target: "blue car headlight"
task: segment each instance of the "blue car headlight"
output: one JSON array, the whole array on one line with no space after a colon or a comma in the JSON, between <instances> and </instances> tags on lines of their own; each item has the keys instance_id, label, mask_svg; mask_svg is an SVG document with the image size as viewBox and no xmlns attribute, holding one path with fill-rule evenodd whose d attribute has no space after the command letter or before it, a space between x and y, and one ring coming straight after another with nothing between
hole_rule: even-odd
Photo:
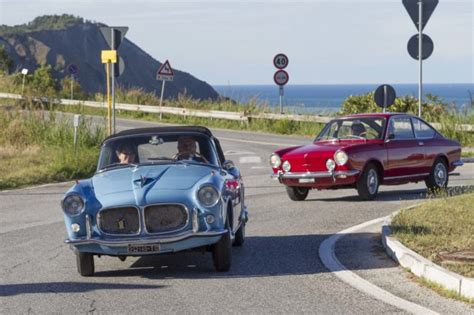
<instances>
[{"instance_id":1,"label":"blue car headlight","mask_svg":"<svg viewBox=\"0 0 474 315\"><path fill-rule=\"evenodd\" d=\"M76 194L70 194L64 198L61 204L64 212L68 215L71 216L76 216L80 214L84 211L85 207L85 205L84 201L80 195Z\"/></svg>"},{"instance_id":2,"label":"blue car headlight","mask_svg":"<svg viewBox=\"0 0 474 315\"><path fill-rule=\"evenodd\" d=\"M200 203L204 206L207 207L211 207L217 204L219 200L220 196L219 193L213 186L209 185L205 185L198 190L197 194L197 198Z\"/></svg>"}]
</instances>

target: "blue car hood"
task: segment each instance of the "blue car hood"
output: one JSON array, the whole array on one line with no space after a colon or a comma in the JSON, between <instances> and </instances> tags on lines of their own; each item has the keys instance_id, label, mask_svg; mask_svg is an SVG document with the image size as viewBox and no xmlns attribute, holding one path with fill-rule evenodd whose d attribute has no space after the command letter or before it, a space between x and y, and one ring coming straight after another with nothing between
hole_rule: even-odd
<instances>
[{"instance_id":1,"label":"blue car hood","mask_svg":"<svg viewBox=\"0 0 474 315\"><path fill-rule=\"evenodd\" d=\"M157 190L159 191L168 190L187 190L191 188L201 179L205 176L211 174L212 168L203 165L185 164L166 164L162 165L149 165L133 167L127 167L105 171L105 172L96 174L92 179L95 194L98 199L111 194L118 194L127 195L127 192L135 194L139 192L146 193Z\"/></svg>"}]
</instances>

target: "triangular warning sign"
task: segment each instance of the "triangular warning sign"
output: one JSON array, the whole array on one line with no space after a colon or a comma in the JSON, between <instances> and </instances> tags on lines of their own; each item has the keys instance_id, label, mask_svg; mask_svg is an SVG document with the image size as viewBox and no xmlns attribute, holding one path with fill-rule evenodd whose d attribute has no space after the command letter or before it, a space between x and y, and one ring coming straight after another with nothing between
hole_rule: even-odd
<instances>
[{"instance_id":1,"label":"triangular warning sign","mask_svg":"<svg viewBox=\"0 0 474 315\"><path fill-rule=\"evenodd\" d=\"M157 74L160 75L173 76L174 74L173 70L172 69L168 60L166 60L159 69Z\"/></svg>"}]
</instances>

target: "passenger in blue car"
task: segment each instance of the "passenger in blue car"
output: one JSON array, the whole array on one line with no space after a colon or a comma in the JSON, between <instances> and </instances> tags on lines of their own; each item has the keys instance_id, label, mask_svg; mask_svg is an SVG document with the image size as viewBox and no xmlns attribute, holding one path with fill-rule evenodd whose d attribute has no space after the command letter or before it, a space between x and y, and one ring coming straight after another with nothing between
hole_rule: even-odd
<instances>
[{"instance_id":1,"label":"passenger in blue car","mask_svg":"<svg viewBox=\"0 0 474 315\"><path fill-rule=\"evenodd\" d=\"M132 145L128 143L122 143L120 144L119 144L116 150L116 154L119 162L121 164L127 164L136 163L136 155Z\"/></svg>"}]
</instances>

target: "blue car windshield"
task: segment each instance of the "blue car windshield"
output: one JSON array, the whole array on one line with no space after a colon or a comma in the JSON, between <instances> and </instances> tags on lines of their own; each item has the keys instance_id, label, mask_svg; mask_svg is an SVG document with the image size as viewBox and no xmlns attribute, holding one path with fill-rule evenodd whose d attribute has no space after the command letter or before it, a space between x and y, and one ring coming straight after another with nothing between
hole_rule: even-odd
<instances>
[{"instance_id":1,"label":"blue car windshield","mask_svg":"<svg viewBox=\"0 0 474 315\"><path fill-rule=\"evenodd\" d=\"M314 140L315 141L341 139L382 139L386 119L382 117L372 117L355 117L331 120Z\"/></svg>"},{"instance_id":2,"label":"blue car windshield","mask_svg":"<svg viewBox=\"0 0 474 315\"><path fill-rule=\"evenodd\" d=\"M166 134L143 134L113 138L105 142L102 146L97 171L113 168L147 164L178 163L189 162L210 164L218 166L219 164L218 157L212 140L205 135L192 133L186 134L181 133L177 134L168 133Z\"/></svg>"}]
</instances>

